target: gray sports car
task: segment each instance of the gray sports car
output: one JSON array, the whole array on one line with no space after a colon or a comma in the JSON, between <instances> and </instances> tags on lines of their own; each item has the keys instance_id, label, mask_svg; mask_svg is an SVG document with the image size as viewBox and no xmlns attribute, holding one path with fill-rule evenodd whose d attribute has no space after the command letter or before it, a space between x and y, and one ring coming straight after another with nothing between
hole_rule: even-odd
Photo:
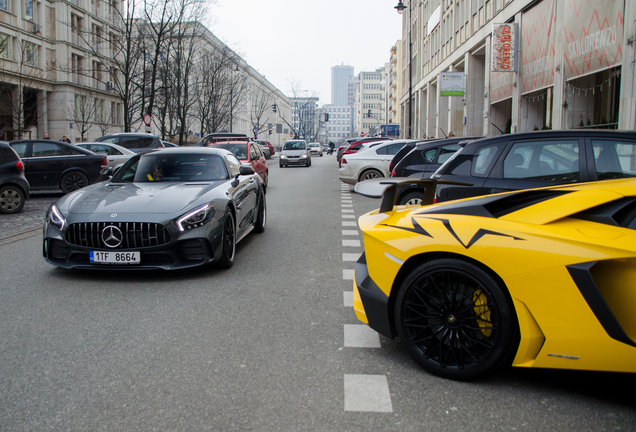
<instances>
[{"instance_id":1,"label":"gray sports car","mask_svg":"<svg viewBox=\"0 0 636 432\"><path fill-rule=\"evenodd\" d=\"M49 263L65 268L98 269L178 269L215 262L226 269L233 265L237 243L251 231L264 232L266 223L265 189L261 179L250 166L242 165L231 152L223 149L199 147L180 147L153 150L134 156L108 181L89 186L66 195L51 206L47 213L44 228L43 256Z\"/></svg>"}]
</instances>

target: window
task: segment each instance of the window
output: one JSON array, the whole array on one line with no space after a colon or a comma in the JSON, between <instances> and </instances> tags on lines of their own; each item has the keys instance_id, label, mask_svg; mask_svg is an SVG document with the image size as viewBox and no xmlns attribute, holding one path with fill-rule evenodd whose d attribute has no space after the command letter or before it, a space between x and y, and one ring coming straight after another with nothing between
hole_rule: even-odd
<instances>
[{"instance_id":1,"label":"window","mask_svg":"<svg viewBox=\"0 0 636 432\"><path fill-rule=\"evenodd\" d=\"M9 57L9 36L4 34L0 34L0 58L4 59L8 59ZM0 0L0 6L2 1L3 0Z\"/></svg>"},{"instance_id":2,"label":"window","mask_svg":"<svg viewBox=\"0 0 636 432\"><path fill-rule=\"evenodd\" d=\"M36 142L33 145L32 157L48 157L64 155L65 153L57 144L49 143L41 143Z\"/></svg>"},{"instance_id":3,"label":"window","mask_svg":"<svg viewBox=\"0 0 636 432\"><path fill-rule=\"evenodd\" d=\"M597 176L599 180L628 177L632 177L636 176L636 143L627 141L625 142L619 142L612 140L592 140L592 145L594 153L595 164Z\"/></svg>"},{"instance_id":4,"label":"window","mask_svg":"<svg viewBox=\"0 0 636 432\"><path fill-rule=\"evenodd\" d=\"M504 178L543 181L556 181L561 182L578 181L580 177L579 172L579 145L578 140L569 140L549 141L537 141L515 143L504 160Z\"/></svg>"},{"instance_id":5,"label":"window","mask_svg":"<svg viewBox=\"0 0 636 432\"><path fill-rule=\"evenodd\" d=\"M440 149L440 153L437 162L441 164L445 162L447 160L460 148L459 144L454 144L450 145L444 146Z\"/></svg>"},{"instance_id":6,"label":"window","mask_svg":"<svg viewBox=\"0 0 636 432\"><path fill-rule=\"evenodd\" d=\"M489 168L497 152L497 146L487 146L479 149L476 153L474 158L474 162L473 171L475 175L483 175L487 174Z\"/></svg>"},{"instance_id":7,"label":"window","mask_svg":"<svg viewBox=\"0 0 636 432\"><path fill-rule=\"evenodd\" d=\"M26 42L25 44L24 53L24 63L31 66L36 66L37 64L37 48L35 44Z\"/></svg>"},{"instance_id":8,"label":"window","mask_svg":"<svg viewBox=\"0 0 636 432\"><path fill-rule=\"evenodd\" d=\"M27 20L33 21L34 17L34 7L33 0L25 0L25 13L24 18Z\"/></svg>"},{"instance_id":9,"label":"window","mask_svg":"<svg viewBox=\"0 0 636 432\"><path fill-rule=\"evenodd\" d=\"M8 0L0 0L0 10L8 11Z\"/></svg>"}]
</instances>

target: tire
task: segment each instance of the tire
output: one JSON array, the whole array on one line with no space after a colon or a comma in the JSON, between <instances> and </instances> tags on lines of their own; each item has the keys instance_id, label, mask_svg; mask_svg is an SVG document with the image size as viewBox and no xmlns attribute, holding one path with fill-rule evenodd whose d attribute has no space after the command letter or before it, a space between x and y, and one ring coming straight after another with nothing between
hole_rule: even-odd
<instances>
[{"instance_id":1,"label":"tire","mask_svg":"<svg viewBox=\"0 0 636 432\"><path fill-rule=\"evenodd\" d=\"M6 214L10 214L17 213L21 211L25 203L25 194L21 188L17 186L13 185L8 185L0 188L0 213Z\"/></svg>"},{"instance_id":2,"label":"tire","mask_svg":"<svg viewBox=\"0 0 636 432\"><path fill-rule=\"evenodd\" d=\"M359 181L364 181L376 178L379 178L384 177L381 172L375 169L371 169L364 171L360 176Z\"/></svg>"},{"instance_id":3,"label":"tire","mask_svg":"<svg viewBox=\"0 0 636 432\"><path fill-rule=\"evenodd\" d=\"M261 194L259 201L259 205L257 211L257 218L254 229L255 233L262 233L265 231L267 218L266 195L263 191Z\"/></svg>"},{"instance_id":4,"label":"tire","mask_svg":"<svg viewBox=\"0 0 636 432\"><path fill-rule=\"evenodd\" d=\"M268 174L266 171L265 176L265 178L263 182L265 187L269 186L268 185Z\"/></svg>"},{"instance_id":5,"label":"tire","mask_svg":"<svg viewBox=\"0 0 636 432\"><path fill-rule=\"evenodd\" d=\"M469 380L491 373L506 362L510 364L519 344L518 324L512 302L508 294L494 277L479 267L467 261L451 258L443 258L424 263L411 272L401 285L394 304L395 327L402 343L413 359L429 372L442 377L458 380Z\"/></svg>"},{"instance_id":6,"label":"tire","mask_svg":"<svg viewBox=\"0 0 636 432\"><path fill-rule=\"evenodd\" d=\"M236 225L234 220L234 216L231 210L228 208L225 213L221 249L221 257L219 261L219 267L227 269L233 266L236 252Z\"/></svg>"},{"instance_id":7,"label":"tire","mask_svg":"<svg viewBox=\"0 0 636 432\"><path fill-rule=\"evenodd\" d=\"M281 163L279 163L279 167L282 168L284 168L284 165Z\"/></svg>"},{"instance_id":8,"label":"tire","mask_svg":"<svg viewBox=\"0 0 636 432\"><path fill-rule=\"evenodd\" d=\"M424 194L423 192L414 191L407 194L402 198L400 200L398 204L401 205L421 205Z\"/></svg>"},{"instance_id":9,"label":"tire","mask_svg":"<svg viewBox=\"0 0 636 432\"><path fill-rule=\"evenodd\" d=\"M89 181L87 177L82 173L78 171L74 171L67 173L62 177L60 187L64 193L68 193L82 188L89 185Z\"/></svg>"}]
</instances>

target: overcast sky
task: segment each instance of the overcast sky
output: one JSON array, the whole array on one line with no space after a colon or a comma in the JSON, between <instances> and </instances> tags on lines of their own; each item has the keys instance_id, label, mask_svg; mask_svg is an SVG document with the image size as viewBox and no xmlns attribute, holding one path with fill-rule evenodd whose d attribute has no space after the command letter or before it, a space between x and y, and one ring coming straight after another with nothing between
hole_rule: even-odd
<instances>
[{"instance_id":1,"label":"overcast sky","mask_svg":"<svg viewBox=\"0 0 636 432\"><path fill-rule=\"evenodd\" d=\"M290 80L299 84L299 89L306 90L320 98L320 105L331 102L331 67L342 64L353 66L355 75L362 71L374 71L390 60L390 49L401 36L401 17L394 8L398 0L218 0L210 7L207 27L218 37L285 94L291 96Z\"/></svg>"}]
</instances>

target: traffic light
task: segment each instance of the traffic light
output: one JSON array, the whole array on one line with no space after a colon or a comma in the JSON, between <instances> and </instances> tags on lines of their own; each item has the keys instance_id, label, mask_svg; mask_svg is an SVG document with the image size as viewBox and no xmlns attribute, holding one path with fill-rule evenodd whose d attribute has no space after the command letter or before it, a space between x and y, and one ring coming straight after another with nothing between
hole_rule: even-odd
<instances>
[{"instance_id":1,"label":"traffic light","mask_svg":"<svg viewBox=\"0 0 636 432\"><path fill-rule=\"evenodd\" d=\"M277 111L277 104L273 104L272 106L272 110L275 114Z\"/></svg>"},{"instance_id":2,"label":"traffic light","mask_svg":"<svg viewBox=\"0 0 636 432\"><path fill-rule=\"evenodd\" d=\"M325 122L328 122L329 120L329 114L327 113L325 113Z\"/></svg>"},{"instance_id":3,"label":"traffic light","mask_svg":"<svg viewBox=\"0 0 636 432\"><path fill-rule=\"evenodd\" d=\"M369 109L367 114L367 118L371 118L372 115L371 110L372 109Z\"/></svg>"}]
</instances>

